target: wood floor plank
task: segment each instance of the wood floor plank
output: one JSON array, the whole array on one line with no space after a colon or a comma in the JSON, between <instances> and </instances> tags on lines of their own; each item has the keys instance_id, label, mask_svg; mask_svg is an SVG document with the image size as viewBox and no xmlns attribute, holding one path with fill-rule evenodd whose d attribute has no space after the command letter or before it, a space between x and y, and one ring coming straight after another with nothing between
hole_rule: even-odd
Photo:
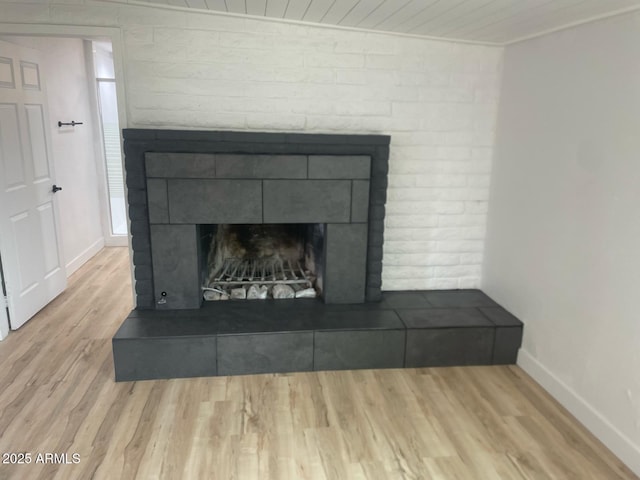
<instances>
[{"instance_id":1,"label":"wood floor plank","mask_svg":"<svg viewBox=\"0 0 640 480\"><path fill-rule=\"evenodd\" d=\"M226 479L375 480L402 479L438 480L639 479L517 366L373 370L261 375L114 383L111 338L132 307L128 249L107 247L71 277L67 290L0 345L0 452L51 453L80 456L78 464L34 463L27 465L0 465L0 480L21 479Z\"/></svg>"}]
</instances>

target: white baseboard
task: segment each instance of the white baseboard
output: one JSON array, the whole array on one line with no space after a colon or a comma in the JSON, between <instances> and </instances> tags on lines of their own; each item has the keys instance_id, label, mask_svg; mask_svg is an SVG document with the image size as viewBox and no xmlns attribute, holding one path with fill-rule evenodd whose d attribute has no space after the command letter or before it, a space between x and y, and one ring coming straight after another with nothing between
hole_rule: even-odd
<instances>
[{"instance_id":1,"label":"white baseboard","mask_svg":"<svg viewBox=\"0 0 640 480\"><path fill-rule=\"evenodd\" d=\"M8 335L10 329L6 306L0 301L0 341L5 339Z\"/></svg>"},{"instance_id":2,"label":"white baseboard","mask_svg":"<svg viewBox=\"0 0 640 480\"><path fill-rule=\"evenodd\" d=\"M559 402L636 474L640 476L640 447L620 431L583 398L558 378L551 371L525 350L521 349L518 356L517 364Z\"/></svg>"},{"instance_id":3,"label":"white baseboard","mask_svg":"<svg viewBox=\"0 0 640 480\"><path fill-rule=\"evenodd\" d=\"M66 264L66 273L68 277L81 267L85 263L100 251L105 245L104 239L100 238L82 252L77 256Z\"/></svg>"},{"instance_id":4,"label":"white baseboard","mask_svg":"<svg viewBox=\"0 0 640 480\"><path fill-rule=\"evenodd\" d=\"M104 240L104 246L109 247L121 247L129 245L129 235L119 235L117 236L107 236Z\"/></svg>"}]
</instances>

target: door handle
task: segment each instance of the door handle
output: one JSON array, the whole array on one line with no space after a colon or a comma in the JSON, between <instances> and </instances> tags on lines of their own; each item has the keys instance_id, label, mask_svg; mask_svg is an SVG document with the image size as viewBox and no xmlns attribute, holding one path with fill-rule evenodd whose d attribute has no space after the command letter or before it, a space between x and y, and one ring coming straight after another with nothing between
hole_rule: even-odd
<instances>
[{"instance_id":1,"label":"door handle","mask_svg":"<svg viewBox=\"0 0 640 480\"><path fill-rule=\"evenodd\" d=\"M54 193L54 194L58 191L62 190L62 187L60 187L54 184L52 187L52 193Z\"/></svg>"}]
</instances>

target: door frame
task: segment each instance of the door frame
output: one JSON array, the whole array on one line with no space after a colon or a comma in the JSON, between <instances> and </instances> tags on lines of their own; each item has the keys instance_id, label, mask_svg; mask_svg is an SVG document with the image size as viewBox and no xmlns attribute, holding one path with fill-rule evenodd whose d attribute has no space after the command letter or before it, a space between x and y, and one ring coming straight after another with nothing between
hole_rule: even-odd
<instances>
[{"instance_id":1,"label":"door frame","mask_svg":"<svg viewBox=\"0 0 640 480\"><path fill-rule=\"evenodd\" d=\"M102 39L107 38L111 41L113 52L113 58L117 98L118 116L121 130L120 135L121 149L123 144L122 129L128 127L128 103L126 99L124 55L122 32L120 28L112 27L75 26L44 24L14 24L0 23L0 35L10 35L36 37L52 37L90 39ZM127 244L129 249L130 263L134 303L135 303L135 280L133 276L132 252L131 245L131 233L128 227ZM128 210L128 200L126 180L124 184L125 194L125 202ZM4 318L0 312L0 332L3 328Z\"/></svg>"}]
</instances>

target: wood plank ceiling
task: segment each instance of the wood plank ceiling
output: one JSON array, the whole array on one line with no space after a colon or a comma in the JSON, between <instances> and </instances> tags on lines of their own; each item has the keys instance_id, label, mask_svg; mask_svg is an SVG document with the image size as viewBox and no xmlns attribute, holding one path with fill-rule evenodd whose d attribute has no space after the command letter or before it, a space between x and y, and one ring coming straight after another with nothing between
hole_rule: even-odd
<instances>
[{"instance_id":1,"label":"wood plank ceiling","mask_svg":"<svg viewBox=\"0 0 640 480\"><path fill-rule=\"evenodd\" d=\"M478 42L505 44L593 19L640 8L640 0L130 0L130 2L248 15L382 31Z\"/></svg>"}]
</instances>

